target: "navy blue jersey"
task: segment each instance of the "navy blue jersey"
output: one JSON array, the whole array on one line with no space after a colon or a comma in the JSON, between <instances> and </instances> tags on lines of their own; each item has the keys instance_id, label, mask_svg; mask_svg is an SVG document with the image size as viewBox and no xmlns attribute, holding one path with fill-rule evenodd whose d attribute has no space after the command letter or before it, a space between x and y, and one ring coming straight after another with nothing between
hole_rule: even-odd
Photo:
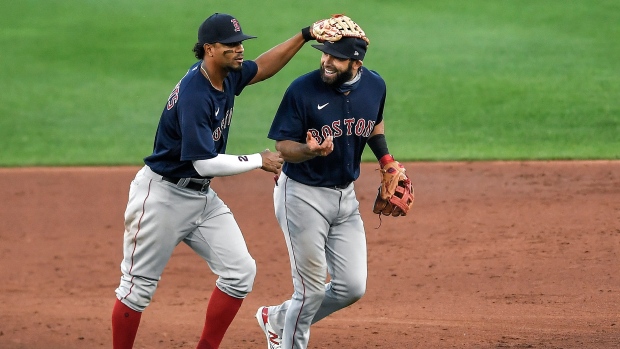
<instances>
[{"instance_id":1,"label":"navy blue jersey","mask_svg":"<svg viewBox=\"0 0 620 349\"><path fill-rule=\"evenodd\" d=\"M320 144L328 136L333 135L334 151L327 156L318 156L312 159L298 163L284 163L283 172L292 179L305 184L315 186L332 186L346 184L359 178L361 156L367 140L375 125L383 121L383 112L386 95L386 83L377 73L362 66L362 74L358 87L346 95L329 86L322 81L319 69L297 78L287 89L273 121L268 137L276 141L289 140L305 144L307 131L310 131Z\"/></svg>"},{"instance_id":2,"label":"navy blue jersey","mask_svg":"<svg viewBox=\"0 0 620 349\"><path fill-rule=\"evenodd\" d=\"M254 77L258 70L255 61L244 61L241 71L231 71L225 79L223 92L215 89L205 76L200 73L201 60L192 66L173 90L161 115L154 142L153 153L144 159L145 163L155 172L164 176L184 178L189 177L200 177L193 166L192 161L214 158L219 154L225 153L229 130L233 113L234 100Z\"/></svg>"}]
</instances>

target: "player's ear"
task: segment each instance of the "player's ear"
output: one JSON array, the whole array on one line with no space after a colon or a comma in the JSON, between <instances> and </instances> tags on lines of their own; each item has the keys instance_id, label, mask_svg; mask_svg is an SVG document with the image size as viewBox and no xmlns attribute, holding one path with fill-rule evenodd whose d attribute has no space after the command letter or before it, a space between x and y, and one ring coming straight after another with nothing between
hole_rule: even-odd
<instances>
[{"instance_id":1,"label":"player's ear","mask_svg":"<svg viewBox=\"0 0 620 349\"><path fill-rule=\"evenodd\" d=\"M207 55L211 57L213 57L213 45L208 43L205 43L203 46L205 53L205 55Z\"/></svg>"}]
</instances>

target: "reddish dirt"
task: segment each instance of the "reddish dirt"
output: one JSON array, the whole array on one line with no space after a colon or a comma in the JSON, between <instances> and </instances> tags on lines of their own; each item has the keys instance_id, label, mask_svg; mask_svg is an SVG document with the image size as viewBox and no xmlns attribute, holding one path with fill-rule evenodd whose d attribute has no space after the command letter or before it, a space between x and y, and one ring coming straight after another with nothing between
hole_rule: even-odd
<instances>
[{"instance_id":1,"label":"reddish dirt","mask_svg":"<svg viewBox=\"0 0 620 349\"><path fill-rule=\"evenodd\" d=\"M589 162L406 163L417 193L413 211L406 217L381 219L370 211L378 181L374 164L364 164L356 187L367 232L369 251L369 276L367 293L359 302L314 325L309 348L443 348L619 348L620 343L620 161L597 161ZM128 187L138 167L109 168L48 168L0 169L0 348L111 348L110 315L120 274L124 212ZM292 291L287 252L273 213L271 176L261 170L242 175L216 179L213 187L233 210L259 268L253 293L248 296L220 348L265 349L265 340L253 316L258 306L283 301ZM216 279L205 264L186 245L180 245L166 268L152 304L144 313L135 348L194 348L203 324L204 310Z\"/></svg>"}]
</instances>

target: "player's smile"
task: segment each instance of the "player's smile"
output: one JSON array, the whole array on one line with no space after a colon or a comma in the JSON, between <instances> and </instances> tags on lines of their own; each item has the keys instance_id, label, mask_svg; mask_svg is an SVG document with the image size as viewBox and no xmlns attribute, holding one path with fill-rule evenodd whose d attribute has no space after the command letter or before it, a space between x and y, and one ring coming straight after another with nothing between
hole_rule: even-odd
<instances>
[{"instance_id":1,"label":"player's smile","mask_svg":"<svg viewBox=\"0 0 620 349\"><path fill-rule=\"evenodd\" d=\"M344 83L350 80L354 76L353 71L352 65L352 61L348 60L338 60L338 63L342 62L342 67L340 70L336 65L327 64L324 61L321 65L321 78L326 84L335 86L339 86Z\"/></svg>"},{"instance_id":2,"label":"player's smile","mask_svg":"<svg viewBox=\"0 0 620 349\"><path fill-rule=\"evenodd\" d=\"M334 69L325 67L323 67L323 75L326 77L330 77L338 74L338 71Z\"/></svg>"}]
</instances>

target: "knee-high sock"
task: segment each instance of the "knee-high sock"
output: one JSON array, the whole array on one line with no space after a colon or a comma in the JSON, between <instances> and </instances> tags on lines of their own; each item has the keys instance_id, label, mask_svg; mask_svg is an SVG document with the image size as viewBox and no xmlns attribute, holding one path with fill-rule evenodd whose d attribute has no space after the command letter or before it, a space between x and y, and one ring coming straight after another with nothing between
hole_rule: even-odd
<instances>
[{"instance_id":1,"label":"knee-high sock","mask_svg":"<svg viewBox=\"0 0 620 349\"><path fill-rule=\"evenodd\" d=\"M242 304L243 299L235 298L226 294L216 287L213 292L207 308L205 323L200 340L196 349L217 349L219 346L229 326L232 322Z\"/></svg>"},{"instance_id":2,"label":"knee-high sock","mask_svg":"<svg viewBox=\"0 0 620 349\"><path fill-rule=\"evenodd\" d=\"M131 309L125 305L119 300L117 299L112 311L112 324L113 346L114 349L131 349L134 343L142 313Z\"/></svg>"}]
</instances>

